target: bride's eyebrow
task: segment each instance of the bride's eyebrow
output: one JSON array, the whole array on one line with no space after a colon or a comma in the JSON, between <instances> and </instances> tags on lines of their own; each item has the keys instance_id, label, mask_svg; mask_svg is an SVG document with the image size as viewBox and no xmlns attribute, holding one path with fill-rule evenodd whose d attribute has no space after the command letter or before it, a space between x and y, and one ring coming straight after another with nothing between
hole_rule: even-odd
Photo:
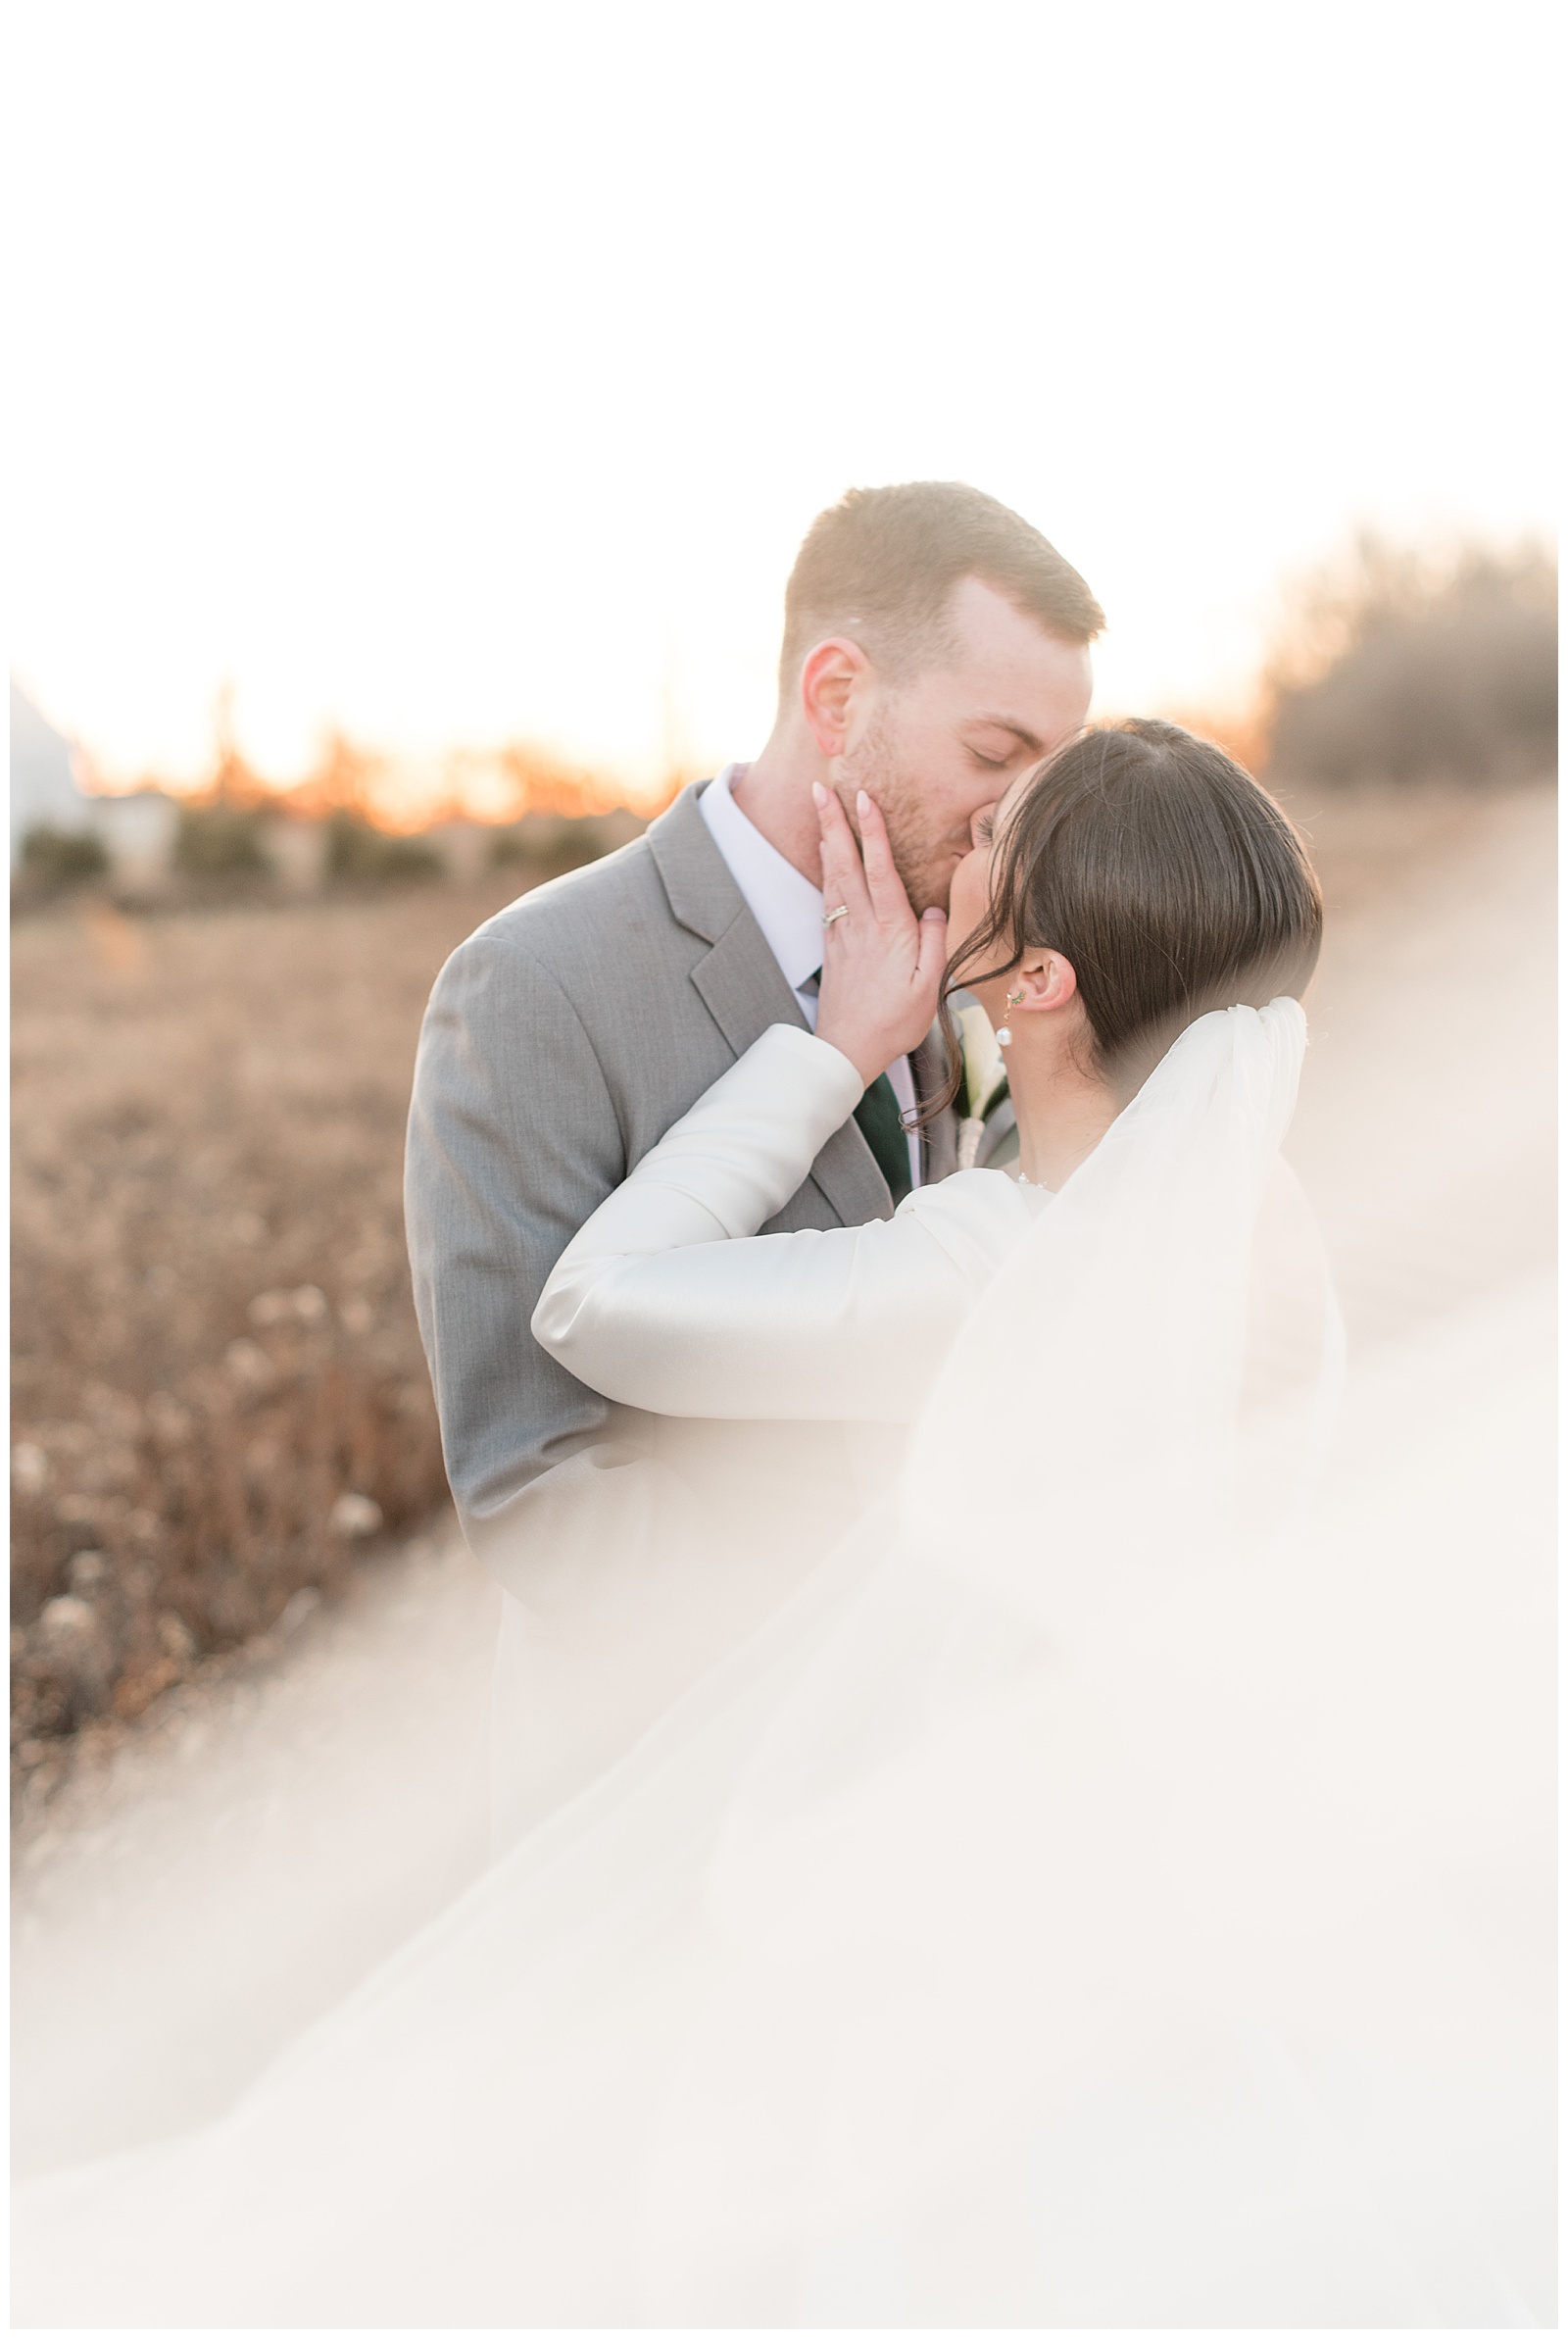
<instances>
[{"instance_id":1,"label":"bride's eyebrow","mask_svg":"<svg viewBox=\"0 0 1568 2339\"><path fill-rule=\"evenodd\" d=\"M978 713L964 720L971 724L1002 729L1010 732L1028 752L1038 755L1044 752L1043 743L1020 722L1009 716L991 713Z\"/></svg>"}]
</instances>

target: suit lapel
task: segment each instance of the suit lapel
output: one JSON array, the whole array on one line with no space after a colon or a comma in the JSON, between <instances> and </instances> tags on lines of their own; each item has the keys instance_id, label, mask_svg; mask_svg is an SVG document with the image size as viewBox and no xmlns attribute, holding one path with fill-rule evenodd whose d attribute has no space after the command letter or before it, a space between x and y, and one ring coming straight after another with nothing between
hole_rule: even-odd
<instances>
[{"instance_id":1,"label":"suit lapel","mask_svg":"<svg viewBox=\"0 0 1568 2339\"><path fill-rule=\"evenodd\" d=\"M692 981L738 1059L772 1023L789 1022L805 1027L805 1017L743 901L738 903L735 919L692 970Z\"/></svg>"},{"instance_id":2,"label":"suit lapel","mask_svg":"<svg viewBox=\"0 0 1568 2339\"><path fill-rule=\"evenodd\" d=\"M691 971L692 982L737 1059L774 1022L806 1027L805 1017L711 837L698 806L699 787L688 788L647 833L675 920L711 946ZM892 1216L891 1194L858 1125L850 1119L833 1134L814 1161L810 1175L843 1224L852 1225Z\"/></svg>"}]
</instances>

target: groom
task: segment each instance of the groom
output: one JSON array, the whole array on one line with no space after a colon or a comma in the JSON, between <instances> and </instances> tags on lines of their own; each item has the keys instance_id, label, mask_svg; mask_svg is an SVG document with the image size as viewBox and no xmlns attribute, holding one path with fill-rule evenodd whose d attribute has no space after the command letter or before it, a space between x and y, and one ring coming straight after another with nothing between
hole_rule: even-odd
<instances>
[{"instance_id":1,"label":"groom","mask_svg":"<svg viewBox=\"0 0 1568 2339\"><path fill-rule=\"evenodd\" d=\"M615 1407L578 1383L532 1342L528 1320L547 1275L572 1234L680 1115L774 1021L814 1025L823 905L812 781L835 787L852 821L858 788L878 802L914 910L944 904L974 817L1085 721L1091 688L1088 647L1103 618L1082 578L1030 524L991 498L960 484L921 483L852 493L812 523L787 586L777 721L759 758L689 789L630 847L518 899L461 945L435 982L418 1049L408 1143L406 1205L416 1302L439 1409L447 1468L468 1543L506 1589L495 1713L509 1827L517 1827L601 1770L691 1680L788 1596L865 1497L840 1442L819 1439L809 1469L779 1425L680 1423ZM874 1085L767 1230L832 1227L889 1217L904 1192L956 1167L954 1116L908 1125L946 1069L935 1037Z\"/></svg>"}]
</instances>

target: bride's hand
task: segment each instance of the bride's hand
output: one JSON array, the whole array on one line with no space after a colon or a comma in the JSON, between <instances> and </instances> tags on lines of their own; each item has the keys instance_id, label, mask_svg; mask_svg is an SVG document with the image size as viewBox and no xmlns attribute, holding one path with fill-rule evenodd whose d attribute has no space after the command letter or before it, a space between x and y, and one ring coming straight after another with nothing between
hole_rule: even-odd
<instances>
[{"instance_id":1,"label":"bride's hand","mask_svg":"<svg viewBox=\"0 0 1568 2339\"><path fill-rule=\"evenodd\" d=\"M837 797L819 783L812 787L820 823L825 920L817 1035L839 1049L853 1064L866 1086L926 1036L936 1012L946 961L947 914L934 908L916 920L894 865L883 817L864 791L858 796L860 850Z\"/></svg>"}]
</instances>

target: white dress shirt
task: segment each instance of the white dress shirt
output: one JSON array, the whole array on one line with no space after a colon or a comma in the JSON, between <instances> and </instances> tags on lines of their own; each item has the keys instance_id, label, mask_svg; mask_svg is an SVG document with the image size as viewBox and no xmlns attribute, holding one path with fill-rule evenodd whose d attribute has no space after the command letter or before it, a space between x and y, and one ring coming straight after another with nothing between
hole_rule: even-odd
<instances>
[{"instance_id":1,"label":"white dress shirt","mask_svg":"<svg viewBox=\"0 0 1568 2339\"><path fill-rule=\"evenodd\" d=\"M698 802L710 832L805 1015L808 1028L815 1031L818 1005L816 980L823 960L823 894L763 837L733 800L732 785L748 767L732 764L705 788ZM906 1122L918 1108L911 1068L906 1055L888 1068L888 1078ZM919 1134L911 1129L907 1134L911 1186L921 1185Z\"/></svg>"}]
</instances>

